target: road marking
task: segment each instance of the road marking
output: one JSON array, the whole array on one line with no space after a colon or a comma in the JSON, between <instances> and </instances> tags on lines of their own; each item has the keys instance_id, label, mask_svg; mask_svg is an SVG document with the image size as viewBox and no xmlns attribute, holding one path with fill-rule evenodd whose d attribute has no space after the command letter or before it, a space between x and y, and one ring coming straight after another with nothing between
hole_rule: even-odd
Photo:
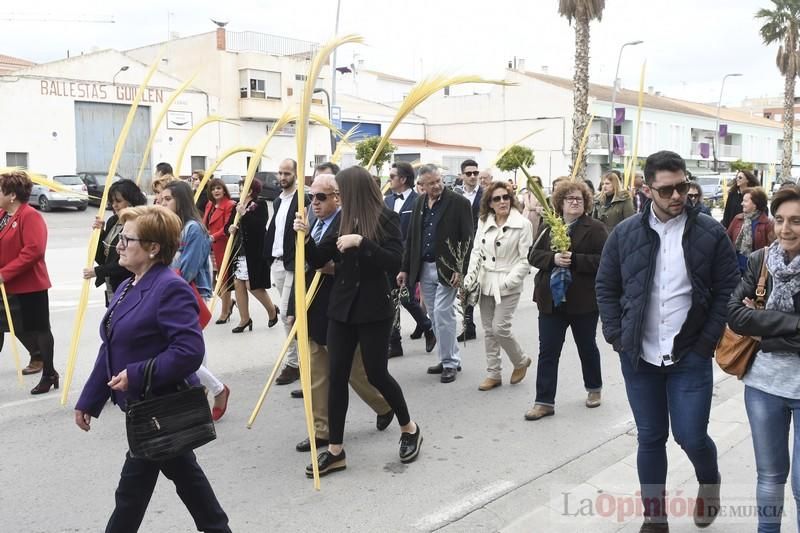
<instances>
[{"instance_id":1,"label":"road marking","mask_svg":"<svg viewBox=\"0 0 800 533\"><path fill-rule=\"evenodd\" d=\"M7 408L20 406L43 401L48 400L52 401L57 402L61 395L57 394L54 396L43 396L21 400L9 402L4 404L0 404L0 410Z\"/></svg>"},{"instance_id":2,"label":"road marking","mask_svg":"<svg viewBox=\"0 0 800 533\"><path fill-rule=\"evenodd\" d=\"M414 529L429 531L450 523L453 519L462 517L473 509L484 505L495 499L498 496L509 491L515 487L513 482L506 480L502 480L490 484L475 492L459 499L459 503L451 506L446 510L430 514L423 517L414 524Z\"/></svg>"}]
</instances>

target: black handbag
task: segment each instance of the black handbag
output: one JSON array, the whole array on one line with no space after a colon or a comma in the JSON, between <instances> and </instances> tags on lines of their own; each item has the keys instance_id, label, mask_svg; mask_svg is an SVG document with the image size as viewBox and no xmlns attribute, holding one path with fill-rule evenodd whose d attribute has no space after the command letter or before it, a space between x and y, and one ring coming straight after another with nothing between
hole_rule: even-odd
<instances>
[{"instance_id":1,"label":"black handbag","mask_svg":"<svg viewBox=\"0 0 800 533\"><path fill-rule=\"evenodd\" d=\"M152 395L152 375L154 362L154 358L149 360L145 366L143 392L140 401L130 402L127 407L126 420L127 437L131 457L156 461L164 461L201 446L216 439L216 433L204 387L191 387L183 383L176 392L158 396Z\"/></svg>"}]
</instances>

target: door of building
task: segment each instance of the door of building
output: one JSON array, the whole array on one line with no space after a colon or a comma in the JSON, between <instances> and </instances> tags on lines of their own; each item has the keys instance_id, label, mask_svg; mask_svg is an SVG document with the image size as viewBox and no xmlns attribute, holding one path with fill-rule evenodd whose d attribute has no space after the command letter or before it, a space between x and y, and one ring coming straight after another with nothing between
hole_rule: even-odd
<instances>
[{"instance_id":1,"label":"door of building","mask_svg":"<svg viewBox=\"0 0 800 533\"><path fill-rule=\"evenodd\" d=\"M76 172L107 172L117 141L129 111L130 105L88 102L75 102L76 154ZM135 179L141 162L150 132L150 108L146 106L138 106L133 123L122 152L116 173L125 178ZM148 182L152 171L151 161L145 161L144 183Z\"/></svg>"}]
</instances>

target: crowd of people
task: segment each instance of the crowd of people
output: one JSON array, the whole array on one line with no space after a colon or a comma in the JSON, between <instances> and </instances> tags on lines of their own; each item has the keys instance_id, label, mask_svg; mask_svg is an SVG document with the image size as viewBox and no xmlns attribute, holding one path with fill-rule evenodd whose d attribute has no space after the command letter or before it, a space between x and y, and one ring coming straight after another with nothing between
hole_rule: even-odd
<instances>
[{"instance_id":1,"label":"crowd of people","mask_svg":"<svg viewBox=\"0 0 800 533\"><path fill-rule=\"evenodd\" d=\"M559 363L569 328L579 357L588 409L601 406L603 385L597 327L618 356L627 396L638 430L638 472L645 518L641 532L669 531L664 494L667 471L666 443L670 430L695 467L699 488L695 524L708 527L719 513L721 480L715 444L707 432L713 386L712 359L724 327L761 339L761 347L743 381L758 471L758 506L774 511L759 516L759 531L779 531L784 487L790 471L789 428L800 394L796 373L800 348L800 188L786 187L769 199L752 173L741 170L728 193L722 223L711 217L700 185L688 179L685 163L675 152L652 153L628 191L618 171L603 174L596 194L586 183L558 177L544 206L531 191L494 179L473 160L462 161L459 187L447 188L437 165L392 164L386 194L365 169L325 163L316 168L304 211L298 208L298 165L291 158L279 162L279 193L270 210L255 179L246 197L235 203L222 179L212 179L194 200L203 172L195 171L188 182L175 178L168 163L159 164L151 186L155 206L147 207L145 195L131 180L119 180L108 189L113 215L92 225L101 232L95 267L83 270L83 277L104 288L107 310L100 327L101 346L96 364L75 407L75 423L87 432L109 398L122 409L141 396L145 362L153 357L152 384L157 394L173 390L176 383L202 384L213 398L212 418L218 422L226 413L231 390L208 369L202 329L212 320L207 305L217 287L222 306L214 325L226 324L238 313L234 334L254 331L249 301L251 295L266 309L270 329L281 320L288 335L296 315L293 286L321 274L320 290L307 311L311 352L311 394L321 475L346 469L344 434L349 384L375 412L377 430L385 430L396 417L400 432L399 459L406 464L418 458L424 440L400 384L390 375L388 359L403 356L399 308L405 308L415 321L411 339L424 339L425 352L437 351L438 362L426 370L444 384L455 382L462 368L461 344L478 337L474 309L480 313L487 372L476 388L484 394L504 384L501 351L511 362L510 385L521 383L536 360L535 394L524 419L534 421L555 415ZM48 313L49 280L44 259L48 231L42 217L27 204L32 184L25 171L0 174L0 281L7 289L15 330L32 357L24 374L43 374L31 394L42 394L59 385ZM109 531L137 529L160 471L172 479L200 531L228 531L227 519L191 450L162 463L126 456ZM538 354L526 351L515 337L513 323L531 267L536 268L532 297L538 309ZM288 385L300 379L297 346L293 342L275 384ZM296 232L305 233L306 280L294 280ZM761 265L767 268L766 310L753 305ZM544 210L552 210L564 224L560 229L545 223ZM295 449L308 452L312 444L304 438ZM222 265L226 247L232 249L230 264ZM0 327L10 329L2 315Z\"/></svg>"}]
</instances>

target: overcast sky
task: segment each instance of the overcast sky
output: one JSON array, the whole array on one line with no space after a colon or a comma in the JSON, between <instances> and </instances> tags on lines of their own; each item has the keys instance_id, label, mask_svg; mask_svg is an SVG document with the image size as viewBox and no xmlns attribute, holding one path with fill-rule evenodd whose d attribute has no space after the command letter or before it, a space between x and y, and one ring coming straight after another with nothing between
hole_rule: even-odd
<instances>
[{"instance_id":1,"label":"overcast sky","mask_svg":"<svg viewBox=\"0 0 800 533\"><path fill-rule=\"evenodd\" d=\"M719 0L708 3L694 0L609 0L602 20L591 25L590 81L611 85L621 43L642 39L645 44L626 48L619 71L624 87L638 89L640 66L647 60L646 84L668 96L704 102L717 102L722 77L727 73L740 72L744 76L727 80L723 104L736 106L744 97L775 96L783 94L783 81L774 63L777 46L764 47L758 33L760 24L753 16L757 9L773 5L767 0ZM558 0L406 0L341 0L340 33L355 32L365 36L368 46L343 48L339 54L338 65L350 64L357 53L373 69L410 77L442 71L499 77L512 56L525 58L527 70L540 71L545 64L551 74L572 77L575 32L557 13ZM165 40L170 30L184 36L215 29L209 18L229 21L228 30L250 30L321 42L333 36L337 0L267 0L255 1L225 0L117 1L7 0L0 5L0 53L40 62L50 61L98 48L116 48L122 50ZM64 22L73 19L114 20L115 24ZM61 19L56 22L22 22L22 18Z\"/></svg>"}]
</instances>

